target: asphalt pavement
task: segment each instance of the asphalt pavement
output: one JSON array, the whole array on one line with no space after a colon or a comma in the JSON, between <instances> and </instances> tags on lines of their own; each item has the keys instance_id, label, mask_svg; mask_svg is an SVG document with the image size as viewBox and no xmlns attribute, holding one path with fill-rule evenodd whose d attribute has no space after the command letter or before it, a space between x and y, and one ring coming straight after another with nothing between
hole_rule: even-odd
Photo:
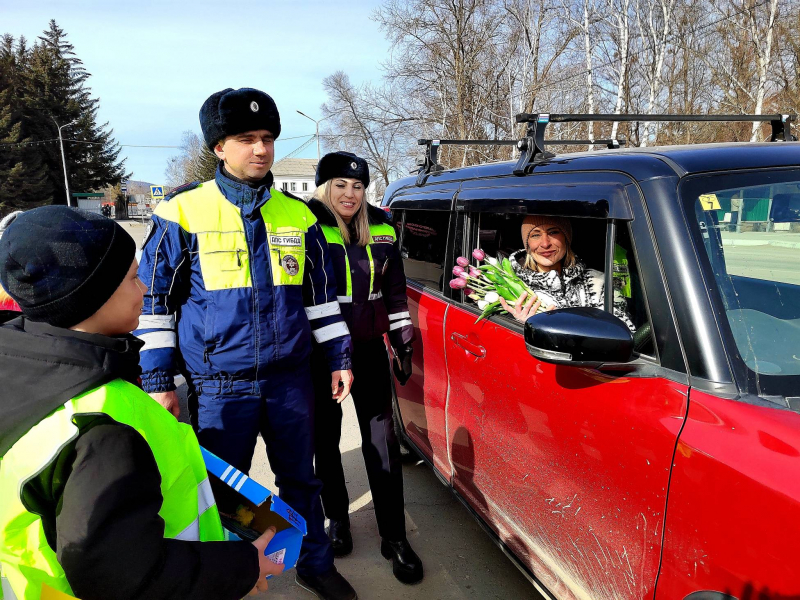
<instances>
[{"instance_id":1,"label":"asphalt pavement","mask_svg":"<svg viewBox=\"0 0 800 600\"><path fill-rule=\"evenodd\" d=\"M425 578L418 585L409 586L399 583L392 575L391 564L380 555L380 541L362 455L360 434L352 401L345 402L341 449L350 498L350 514L354 543L354 553L336 561L336 566L353 585L361 600L387 599L398 600L526 599L537 600L541 597L527 580L485 533L468 512L438 479L427 465L413 458L403 464L405 487L406 520L408 540L424 562ZM265 598L285 600L308 600L315 597L294 584L294 570L274 579ZM275 489L273 475L269 467L263 442L259 437L250 476L270 489ZM145 225L131 220L121 223L139 244L144 235ZM185 399L186 385L177 388L182 401L182 421L188 417Z\"/></svg>"}]
</instances>

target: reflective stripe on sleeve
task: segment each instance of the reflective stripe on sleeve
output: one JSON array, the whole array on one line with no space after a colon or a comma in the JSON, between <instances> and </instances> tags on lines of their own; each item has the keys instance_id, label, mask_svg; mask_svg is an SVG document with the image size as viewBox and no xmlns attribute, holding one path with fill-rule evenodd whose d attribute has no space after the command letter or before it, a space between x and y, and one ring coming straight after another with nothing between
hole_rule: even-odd
<instances>
[{"instance_id":1,"label":"reflective stripe on sleeve","mask_svg":"<svg viewBox=\"0 0 800 600\"><path fill-rule=\"evenodd\" d=\"M312 320L337 314L341 314L341 310L338 301L334 301L314 306L305 307L305 311L309 320Z\"/></svg>"},{"instance_id":2,"label":"reflective stripe on sleeve","mask_svg":"<svg viewBox=\"0 0 800 600\"><path fill-rule=\"evenodd\" d=\"M198 517L187 527L174 538L185 541L200 541L200 515L203 515L206 511L215 506L215 499L208 477L198 484L197 490L198 498Z\"/></svg>"},{"instance_id":3,"label":"reflective stripe on sleeve","mask_svg":"<svg viewBox=\"0 0 800 600\"><path fill-rule=\"evenodd\" d=\"M389 330L392 331L401 328L405 326L408 326L413 324L411 320L409 319L403 319L405 320L398 321L391 324Z\"/></svg>"},{"instance_id":4,"label":"reflective stripe on sleeve","mask_svg":"<svg viewBox=\"0 0 800 600\"><path fill-rule=\"evenodd\" d=\"M191 524L177 535L174 539L186 541L200 541L199 518L194 520Z\"/></svg>"},{"instance_id":5,"label":"reflective stripe on sleeve","mask_svg":"<svg viewBox=\"0 0 800 600\"><path fill-rule=\"evenodd\" d=\"M0 576L0 583L3 595L6 600L17 600L17 597L11 586L10 582L6 576Z\"/></svg>"},{"instance_id":6,"label":"reflective stripe on sleeve","mask_svg":"<svg viewBox=\"0 0 800 600\"><path fill-rule=\"evenodd\" d=\"M145 343L140 352L161 348L174 348L176 345L176 335L174 331L163 330L141 334L142 335L136 336Z\"/></svg>"},{"instance_id":7,"label":"reflective stripe on sleeve","mask_svg":"<svg viewBox=\"0 0 800 600\"><path fill-rule=\"evenodd\" d=\"M347 295L349 296L337 296L337 301L340 303L352 303L352 295Z\"/></svg>"},{"instance_id":8,"label":"reflective stripe on sleeve","mask_svg":"<svg viewBox=\"0 0 800 600\"><path fill-rule=\"evenodd\" d=\"M345 322L338 322L313 331L314 337L318 343L322 343L337 337L340 337L345 335L349 335L349 331Z\"/></svg>"},{"instance_id":9,"label":"reflective stripe on sleeve","mask_svg":"<svg viewBox=\"0 0 800 600\"><path fill-rule=\"evenodd\" d=\"M198 514L201 515L210 508L215 505L215 500L211 486L208 478L205 478L198 486Z\"/></svg>"},{"instance_id":10,"label":"reflective stripe on sleeve","mask_svg":"<svg viewBox=\"0 0 800 600\"><path fill-rule=\"evenodd\" d=\"M368 300L372 301L373 300L377 300L382 298L382 293L383 292L379 291L378 292L373 294L369 294L368 299Z\"/></svg>"},{"instance_id":11,"label":"reflective stripe on sleeve","mask_svg":"<svg viewBox=\"0 0 800 600\"><path fill-rule=\"evenodd\" d=\"M410 318L410 314L408 311L404 311L406 312L393 313L389 315L389 320L391 321L395 321L399 319L408 318Z\"/></svg>"},{"instance_id":12,"label":"reflective stripe on sleeve","mask_svg":"<svg viewBox=\"0 0 800 600\"><path fill-rule=\"evenodd\" d=\"M175 330L175 314L171 315L141 315L139 319L138 329L162 329Z\"/></svg>"}]
</instances>

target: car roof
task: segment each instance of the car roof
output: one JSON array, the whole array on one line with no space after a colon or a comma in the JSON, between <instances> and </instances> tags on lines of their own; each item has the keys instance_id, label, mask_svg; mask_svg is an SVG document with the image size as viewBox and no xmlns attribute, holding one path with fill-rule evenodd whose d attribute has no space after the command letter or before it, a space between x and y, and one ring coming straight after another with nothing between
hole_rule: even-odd
<instances>
[{"instance_id":1,"label":"car roof","mask_svg":"<svg viewBox=\"0 0 800 600\"><path fill-rule=\"evenodd\" d=\"M741 143L730 143L615 149L561 154L534 164L527 176L512 178L516 185L523 184L525 177L552 172L579 171L614 171L624 173L638 181L661 177L683 177L687 175L706 172L738 170L759 168L800 166L800 142ZM511 178L517 161L504 161L431 173L426 178L422 186L417 186L417 176L407 177L393 182L386 190L384 202L389 203L394 195L402 189L413 188L419 189L433 185L452 184L472 180L486 180L498 178Z\"/></svg>"}]
</instances>

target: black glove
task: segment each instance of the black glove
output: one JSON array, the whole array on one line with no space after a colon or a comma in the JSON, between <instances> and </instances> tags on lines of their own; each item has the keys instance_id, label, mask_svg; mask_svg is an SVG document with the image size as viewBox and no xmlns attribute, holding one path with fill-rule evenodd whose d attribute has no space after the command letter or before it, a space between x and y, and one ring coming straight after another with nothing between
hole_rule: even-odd
<instances>
[{"instance_id":1,"label":"black glove","mask_svg":"<svg viewBox=\"0 0 800 600\"><path fill-rule=\"evenodd\" d=\"M395 358L393 362L393 370L396 378L402 387L404 386L410 378L412 374L412 361L413 347L409 344L398 347L395 351Z\"/></svg>"}]
</instances>

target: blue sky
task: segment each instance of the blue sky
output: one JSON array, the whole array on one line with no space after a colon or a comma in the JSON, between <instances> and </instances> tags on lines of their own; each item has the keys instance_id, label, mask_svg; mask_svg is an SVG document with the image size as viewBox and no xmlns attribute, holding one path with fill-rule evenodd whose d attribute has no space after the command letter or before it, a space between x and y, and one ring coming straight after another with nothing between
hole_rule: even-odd
<instances>
[{"instance_id":1,"label":"blue sky","mask_svg":"<svg viewBox=\"0 0 800 600\"><path fill-rule=\"evenodd\" d=\"M91 76L89 83L94 97L100 98L99 121L108 121L119 144L178 146L183 132L190 129L200 133L197 113L206 96L225 87L257 87L274 97L282 116L282 134L276 145L276 159L299 147L303 139L281 141L286 138L315 133L313 123L294 112L298 109L317 119L320 106L326 100L321 81L336 70L346 71L354 83L380 80L380 63L389 57L389 44L369 15L381 3L377 0L353 0L346 2L271 0L254 0L250 2L143 0L105 0L36 1L0 0L0 32L35 40L52 17L64 29ZM124 147L121 152L134 179L162 183L167 160L178 150ZM316 144L312 144L300 157L316 157Z\"/></svg>"}]
</instances>

